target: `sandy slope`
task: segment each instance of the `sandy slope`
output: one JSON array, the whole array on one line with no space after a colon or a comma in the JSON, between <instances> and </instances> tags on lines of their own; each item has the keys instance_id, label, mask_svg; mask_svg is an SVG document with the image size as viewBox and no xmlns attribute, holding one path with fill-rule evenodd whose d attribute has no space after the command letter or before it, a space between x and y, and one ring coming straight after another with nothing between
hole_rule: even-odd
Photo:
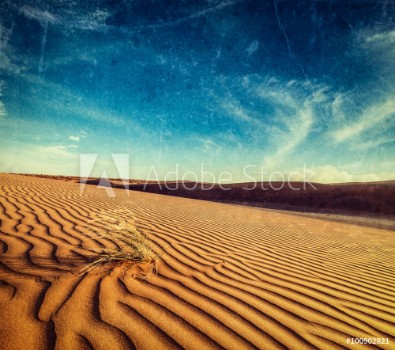
<instances>
[{"instance_id":1,"label":"sandy slope","mask_svg":"<svg viewBox=\"0 0 395 350\"><path fill-rule=\"evenodd\" d=\"M286 214L273 211L143 193L115 190L116 197L108 199L105 190L86 185L84 194L80 196L79 185L70 182L2 174L0 178L0 214L1 222L0 245L0 342L2 349L175 349L179 348L194 349L286 349L352 349L375 348L345 344L347 337L388 337L390 344L377 348L395 349L395 232ZM158 274L145 281L132 277L134 268L128 270L121 267L98 269L82 276L78 275L93 247L116 247L117 239L101 238L114 224L128 219L148 235L156 251L163 252Z\"/></svg>"}]
</instances>

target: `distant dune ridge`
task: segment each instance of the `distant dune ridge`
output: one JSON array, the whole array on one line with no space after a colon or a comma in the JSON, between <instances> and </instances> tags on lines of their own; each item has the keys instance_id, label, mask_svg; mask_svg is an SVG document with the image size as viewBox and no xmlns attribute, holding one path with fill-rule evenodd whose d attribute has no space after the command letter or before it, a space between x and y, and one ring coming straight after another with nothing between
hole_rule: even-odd
<instances>
[{"instance_id":1,"label":"distant dune ridge","mask_svg":"<svg viewBox=\"0 0 395 350\"><path fill-rule=\"evenodd\" d=\"M271 210L140 192L114 188L115 197L108 197L106 191L95 186L86 186L81 195L79 183L29 176L0 174L0 342L2 349L271 349L369 349L374 347L346 344L347 338L388 338L389 345L375 345L380 349L395 349L395 231L299 216ZM119 234L111 234L111 228L126 220L145 235L154 252L161 255L156 271L146 279L137 278L146 268L145 264L127 265L112 263L80 275L79 273L93 258L93 250L117 249L121 243Z\"/></svg>"},{"instance_id":2,"label":"distant dune ridge","mask_svg":"<svg viewBox=\"0 0 395 350\"><path fill-rule=\"evenodd\" d=\"M293 210L340 213L349 214L372 214L395 215L395 182L367 183L324 184L296 182L290 183L275 182L269 183L260 182L256 183L246 183L223 185L214 185L212 189L210 184L196 184L196 189L191 191L187 188L193 188L193 184L181 185L174 191L174 183L167 186L155 184L130 184L130 189L192 198L219 201L228 201L238 203L267 206Z\"/></svg>"},{"instance_id":3,"label":"distant dune ridge","mask_svg":"<svg viewBox=\"0 0 395 350\"><path fill-rule=\"evenodd\" d=\"M152 180L130 180L90 178L83 179L78 177L52 176L43 175L32 175L47 178L60 179L80 182L86 184L108 186L114 188L125 188L125 182L128 189L181 197L234 203L295 211L331 213L350 215L356 215L389 216L395 220L395 181L384 181L378 182L326 184L303 182L265 182L245 183L223 184L199 183L191 181L177 181L160 182Z\"/></svg>"}]
</instances>

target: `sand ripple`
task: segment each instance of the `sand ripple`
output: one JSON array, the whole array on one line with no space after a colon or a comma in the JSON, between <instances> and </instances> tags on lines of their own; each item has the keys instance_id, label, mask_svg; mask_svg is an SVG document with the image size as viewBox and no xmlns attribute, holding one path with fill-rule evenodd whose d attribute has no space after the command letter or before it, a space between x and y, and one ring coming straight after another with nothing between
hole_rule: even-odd
<instances>
[{"instance_id":1,"label":"sand ripple","mask_svg":"<svg viewBox=\"0 0 395 350\"><path fill-rule=\"evenodd\" d=\"M390 345L358 346L358 349L395 349L395 232L260 209L149 194L115 189L116 197L108 199L106 191L88 185L81 196L79 184L65 181L1 174L0 179L0 339L2 349L265 349L356 349L356 345L347 345L346 337L389 338ZM163 255L157 273L144 280L133 277L133 269L114 265L79 275L79 271L92 259L92 248L118 248L117 237L108 236L112 226L126 219L147 235L155 251Z\"/></svg>"}]
</instances>

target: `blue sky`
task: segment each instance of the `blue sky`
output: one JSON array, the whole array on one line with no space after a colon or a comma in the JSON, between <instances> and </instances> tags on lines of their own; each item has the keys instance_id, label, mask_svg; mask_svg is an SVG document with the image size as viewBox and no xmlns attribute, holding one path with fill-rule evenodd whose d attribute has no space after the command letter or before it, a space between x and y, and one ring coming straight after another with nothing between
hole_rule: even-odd
<instances>
[{"instance_id":1,"label":"blue sky","mask_svg":"<svg viewBox=\"0 0 395 350\"><path fill-rule=\"evenodd\" d=\"M202 165L218 179L221 172L230 171L233 182L248 181L277 172L292 174L296 181L306 172L317 182L372 181L395 179L395 70L395 29L394 22L395 4L390 1L335 1L313 2L207 0L203 1L61 1L2 1L0 8L0 171L73 175L79 175L81 154L99 154L98 161L91 175L99 176L105 168L109 176L117 176L110 154L130 154L130 176L136 178L153 177L152 168L161 179L178 166L180 178L188 171L200 174Z\"/></svg>"}]
</instances>

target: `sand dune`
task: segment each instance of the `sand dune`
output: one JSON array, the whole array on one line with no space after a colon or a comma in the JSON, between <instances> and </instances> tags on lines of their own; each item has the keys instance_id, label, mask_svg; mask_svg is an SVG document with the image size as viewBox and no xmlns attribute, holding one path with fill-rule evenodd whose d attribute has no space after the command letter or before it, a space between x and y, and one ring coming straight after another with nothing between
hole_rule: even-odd
<instances>
[{"instance_id":1,"label":"sand dune","mask_svg":"<svg viewBox=\"0 0 395 350\"><path fill-rule=\"evenodd\" d=\"M86 186L81 196L79 184L58 180L0 174L0 207L0 340L2 349L302 349L395 349L395 231L293 215L269 210L114 189L116 196L109 199L105 190L92 186ZM80 271L92 257L92 248L117 248L117 236L105 237L116 224L126 219L147 235L155 252L163 254L156 273L144 280L133 276L139 266L130 267L109 265L79 276ZM389 338L389 345L367 346L346 344L347 337Z\"/></svg>"},{"instance_id":2,"label":"sand dune","mask_svg":"<svg viewBox=\"0 0 395 350\"><path fill-rule=\"evenodd\" d=\"M209 200L293 211L311 212L378 217L395 219L395 181L328 184L293 182L267 182L222 184L182 183L139 183L135 182L129 184L129 188L133 190L176 196L187 198ZM119 181L112 180L108 182L113 187L121 187L125 186ZM100 179L95 179L86 182L97 185Z\"/></svg>"}]
</instances>

